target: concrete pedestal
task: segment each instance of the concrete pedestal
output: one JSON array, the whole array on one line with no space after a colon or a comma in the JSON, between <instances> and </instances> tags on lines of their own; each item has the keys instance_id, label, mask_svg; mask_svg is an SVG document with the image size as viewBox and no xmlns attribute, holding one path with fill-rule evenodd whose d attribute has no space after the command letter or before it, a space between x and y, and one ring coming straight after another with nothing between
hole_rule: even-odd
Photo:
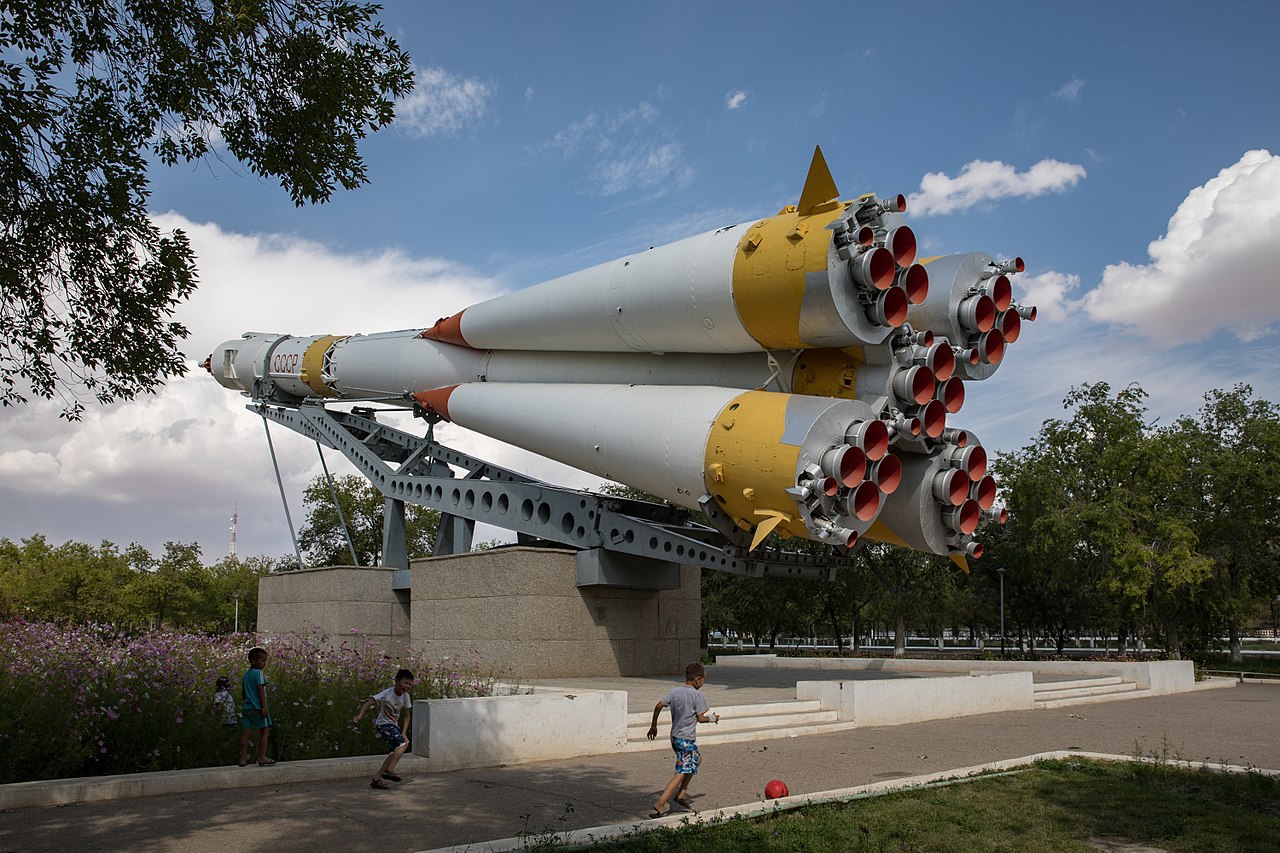
<instances>
[{"instance_id":1,"label":"concrete pedestal","mask_svg":"<svg viewBox=\"0 0 1280 853\"><path fill-rule=\"evenodd\" d=\"M258 631L269 634L298 633L323 635L336 645L357 635L367 638L384 647L403 646L410 632L410 592L392 590L393 568L336 566L270 574L259 579Z\"/></svg>"},{"instance_id":2,"label":"concrete pedestal","mask_svg":"<svg viewBox=\"0 0 1280 853\"><path fill-rule=\"evenodd\" d=\"M407 642L429 658L478 659L487 665L508 671L513 679L674 674L699 656L700 608L700 569L680 566L680 588L660 591L578 586L574 551L526 547L503 548L413 561L411 591L392 590L393 569L334 567L276 574L262 578L259 595L259 630L267 633L320 632L337 642L356 633L392 643Z\"/></svg>"}]
</instances>

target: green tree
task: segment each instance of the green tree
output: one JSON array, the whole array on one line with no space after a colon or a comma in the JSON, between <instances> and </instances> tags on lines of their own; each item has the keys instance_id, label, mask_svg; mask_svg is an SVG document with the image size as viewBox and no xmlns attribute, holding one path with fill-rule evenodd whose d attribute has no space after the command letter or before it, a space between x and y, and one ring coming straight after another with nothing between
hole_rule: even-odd
<instances>
[{"instance_id":1,"label":"green tree","mask_svg":"<svg viewBox=\"0 0 1280 853\"><path fill-rule=\"evenodd\" d=\"M132 573L128 558L109 542L104 542L97 548L74 541L53 547L44 536L37 534L16 544L7 539L0 541L0 605L5 611L30 618L65 620L78 623L94 621L127 624L132 615L128 599L121 593L131 581Z\"/></svg>"},{"instance_id":2,"label":"green tree","mask_svg":"<svg viewBox=\"0 0 1280 853\"><path fill-rule=\"evenodd\" d=\"M937 576L957 570L950 560L911 549L878 542L869 542L856 553L856 558L876 581L880 587L878 602L887 622L894 627L894 656L905 655L908 627L913 619L929 615L935 603L928 593L941 582Z\"/></svg>"},{"instance_id":3,"label":"green tree","mask_svg":"<svg viewBox=\"0 0 1280 853\"><path fill-rule=\"evenodd\" d=\"M813 604L817 612L830 628L838 650L843 647L846 627L850 640L849 646L856 651L861 647L861 639L865 631L864 615L868 607L875 599L881 588L864 560L856 559L853 565L839 569L832 581L819 581L811 585Z\"/></svg>"},{"instance_id":4,"label":"green tree","mask_svg":"<svg viewBox=\"0 0 1280 853\"><path fill-rule=\"evenodd\" d=\"M382 552L385 497L365 478L354 473L333 478L334 488L360 565L377 566L382 564ZM351 556L340 518L325 478L321 476L314 479L304 490L303 501L307 516L306 521L299 533L299 544L310 565L351 565ZM411 504L405 504L406 545L410 559L430 555L438 532L440 515L438 511Z\"/></svg>"},{"instance_id":5,"label":"green tree","mask_svg":"<svg viewBox=\"0 0 1280 853\"><path fill-rule=\"evenodd\" d=\"M169 541L165 543L165 552L158 558L153 557L148 550L137 544L132 545L125 551L134 569L130 592L137 606L139 615L152 627L190 627L197 621L201 603L208 596L208 576L201 560L201 549L197 543L181 543Z\"/></svg>"},{"instance_id":6,"label":"green tree","mask_svg":"<svg viewBox=\"0 0 1280 853\"><path fill-rule=\"evenodd\" d=\"M1047 627L1061 650L1067 630L1102 621L1120 630L1135 621L1149 626L1173 658L1181 655L1181 627L1202 598L1213 563L1201 553L1183 498L1191 448L1170 430L1158 430L1146 424L1145 392L1135 384L1113 395L1106 382L1074 388L1063 404L1074 412L1069 419L1045 421L1036 442L996 463L1012 518L1009 536L995 550L995 558L1009 566L1013 611L1032 628Z\"/></svg>"},{"instance_id":7,"label":"green tree","mask_svg":"<svg viewBox=\"0 0 1280 853\"><path fill-rule=\"evenodd\" d=\"M1187 483L1175 495L1188 519L1202 551L1213 559L1214 587L1204 606L1212 609L1204 623L1204 631L1213 639L1225 629L1232 661L1241 661L1241 625L1257 608L1259 598L1277 594L1274 556L1280 542L1280 411L1274 403L1254 398L1251 386L1238 384L1230 391L1214 390L1205 395L1205 403L1197 418L1183 417L1169 431L1170 441L1182 444L1181 466Z\"/></svg>"},{"instance_id":8,"label":"green tree","mask_svg":"<svg viewBox=\"0 0 1280 853\"><path fill-rule=\"evenodd\" d=\"M0 325L0 404L22 403L28 394L65 400L64 415L77 418L87 397L104 403L152 391L187 368L177 347L188 332L171 315L197 285L196 259L184 232L162 233L147 215L148 168L204 159L222 146L256 175L278 180L298 205L327 201L337 187L356 188L368 180L357 143L393 120L393 100L412 90L411 61L377 21L377 5L334 0L0 0Z\"/></svg>"},{"instance_id":9,"label":"green tree","mask_svg":"<svg viewBox=\"0 0 1280 853\"><path fill-rule=\"evenodd\" d=\"M208 576L204 597L200 604L200 617L195 627L225 634L237 629L242 632L253 632L256 626L259 579L277 569L275 561L262 555L242 558L228 556L206 568Z\"/></svg>"},{"instance_id":10,"label":"green tree","mask_svg":"<svg viewBox=\"0 0 1280 853\"><path fill-rule=\"evenodd\" d=\"M1072 390L1063 407L1076 409L1071 418L1045 421L1035 442L1014 453L1000 456L993 468L1004 489L1011 519L1008 537L999 540L992 554L993 561L1007 566L1007 600L1019 628L1047 630L1061 651L1068 629L1100 619L1111 603L1102 601L1100 583L1112 566L1117 539L1132 528L1129 485L1137 467L1134 462L1145 440L1144 407L1145 392L1133 385L1112 397L1109 385L1100 384Z\"/></svg>"}]
</instances>

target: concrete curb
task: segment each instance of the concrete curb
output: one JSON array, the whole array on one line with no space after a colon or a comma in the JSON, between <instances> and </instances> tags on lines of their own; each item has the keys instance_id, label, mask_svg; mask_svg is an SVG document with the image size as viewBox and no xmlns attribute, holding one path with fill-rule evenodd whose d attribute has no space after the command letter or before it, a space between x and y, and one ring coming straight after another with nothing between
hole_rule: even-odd
<instances>
[{"instance_id":1,"label":"concrete curb","mask_svg":"<svg viewBox=\"0 0 1280 853\"><path fill-rule=\"evenodd\" d=\"M558 833L548 839L536 834L529 837L513 837L433 849L422 853L496 853L526 849L545 840L554 842L556 849L573 850L587 849L606 841L661 828L677 828L686 824L712 824L733 819L750 819L825 803L845 802L905 790L976 781L980 774L1015 772L1030 767L1035 761L1080 758L1105 761L1162 764L1187 769L1202 769L1231 773L1253 773L1280 778L1280 771L1232 765L1066 750L1059 750L993 762L975 766L859 786L785 797L766 802L756 802L704 812L670 812L664 817L622 824L605 825Z\"/></svg>"},{"instance_id":2,"label":"concrete curb","mask_svg":"<svg viewBox=\"0 0 1280 853\"><path fill-rule=\"evenodd\" d=\"M210 767L181 770L48 780L0 785L0 810L47 807L119 799L245 787L255 787L304 782L334 781L372 777L385 759L385 754L331 759L284 762L268 767L248 766ZM422 771L427 760L407 753L401 760L399 767L409 772Z\"/></svg>"}]
</instances>

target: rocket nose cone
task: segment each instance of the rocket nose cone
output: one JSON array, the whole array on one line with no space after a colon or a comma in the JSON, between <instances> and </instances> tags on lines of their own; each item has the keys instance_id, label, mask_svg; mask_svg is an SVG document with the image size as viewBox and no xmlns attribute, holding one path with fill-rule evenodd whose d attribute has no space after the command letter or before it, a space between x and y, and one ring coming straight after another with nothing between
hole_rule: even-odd
<instances>
[{"instance_id":1,"label":"rocket nose cone","mask_svg":"<svg viewBox=\"0 0 1280 853\"><path fill-rule=\"evenodd\" d=\"M419 406L427 412L437 415L445 420L451 421L448 405L450 397L459 385L455 385L416 393L412 396Z\"/></svg>"}]
</instances>

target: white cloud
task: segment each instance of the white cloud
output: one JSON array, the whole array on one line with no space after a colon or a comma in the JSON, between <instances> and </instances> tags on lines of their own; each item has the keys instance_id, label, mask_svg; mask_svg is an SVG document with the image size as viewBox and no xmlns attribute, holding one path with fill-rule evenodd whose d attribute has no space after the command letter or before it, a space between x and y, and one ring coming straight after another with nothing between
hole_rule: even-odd
<instances>
[{"instance_id":1,"label":"white cloud","mask_svg":"<svg viewBox=\"0 0 1280 853\"><path fill-rule=\"evenodd\" d=\"M396 103L397 120L395 126L413 136L447 136L456 134L479 120L486 114L488 102L494 91L491 86L475 78L463 78L440 68L416 68L415 88L409 95ZM528 99L531 90L525 94Z\"/></svg>"},{"instance_id":2,"label":"white cloud","mask_svg":"<svg viewBox=\"0 0 1280 853\"><path fill-rule=\"evenodd\" d=\"M941 172L927 173L922 180L919 193L909 195L908 208L915 215L945 214L967 209L983 203L1009 197L1035 197L1048 192L1060 192L1074 185L1087 175L1083 166L1045 158L1024 172L1018 172L1015 167L1000 161L973 161L965 165L955 179Z\"/></svg>"},{"instance_id":3,"label":"white cloud","mask_svg":"<svg viewBox=\"0 0 1280 853\"><path fill-rule=\"evenodd\" d=\"M60 472L60 464L56 456L47 452L33 452L25 448L21 448L0 454L0 479L9 482L27 482L33 484L43 484L52 482Z\"/></svg>"},{"instance_id":4,"label":"white cloud","mask_svg":"<svg viewBox=\"0 0 1280 853\"><path fill-rule=\"evenodd\" d=\"M1276 285L1276 270L1280 268L1280 156L1254 149L1203 185L1190 191L1169 221L1166 234L1148 244L1149 262L1140 265L1123 262L1105 267L1101 283L1083 299L1089 317L1132 327L1147 338L1173 345L1202 340L1220 329L1229 329L1239 340L1250 341L1268 332L1280 315L1280 289Z\"/></svg>"},{"instance_id":5,"label":"white cloud","mask_svg":"<svg viewBox=\"0 0 1280 853\"><path fill-rule=\"evenodd\" d=\"M665 185L686 186L692 178L692 169L682 164L683 147L677 141L656 145L646 144L632 145L621 151L617 157L597 163L592 173L592 184L600 195L609 196L633 189L647 189Z\"/></svg>"},{"instance_id":6,"label":"white cloud","mask_svg":"<svg viewBox=\"0 0 1280 853\"><path fill-rule=\"evenodd\" d=\"M1074 77L1054 92L1052 96L1061 100L1071 103L1077 103L1081 98L1081 91L1087 82Z\"/></svg>"},{"instance_id":7,"label":"white cloud","mask_svg":"<svg viewBox=\"0 0 1280 853\"><path fill-rule=\"evenodd\" d=\"M1023 324L1021 337L1008 348L1005 359L990 380L966 383L965 408L947 424L973 429L988 449L1011 451L1032 441L1045 419L1064 417L1062 401L1073 386L1106 381L1115 391L1136 382L1150 395L1147 401L1151 417L1166 425L1183 414L1192 415L1203 405L1203 394L1214 388L1227 389L1238 382L1249 383L1262 399L1280 399L1280 379L1271 366L1280 358L1275 338L1233 347L1222 341L1196 348L1194 357L1171 359L1167 352L1134 335L1118 335L1110 325L1093 322L1070 302L1068 313L1060 320L1047 323L1043 304L1038 322ZM1024 275L1013 276L1015 286Z\"/></svg>"},{"instance_id":8,"label":"white cloud","mask_svg":"<svg viewBox=\"0 0 1280 853\"><path fill-rule=\"evenodd\" d=\"M216 344L247 330L301 334L374 332L396 325L427 324L498 292L498 284L446 259L408 256L396 250L353 254L335 253L321 244L282 234L248 235L225 231L215 224L195 223L171 212L154 218L161 230L180 228L187 233L199 259L201 284L190 300L179 308L176 316L191 332L184 350L193 361L202 360Z\"/></svg>"},{"instance_id":9,"label":"white cloud","mask_svg":"<svg viewBox=\"0 0 1280 853\"><path fill-rule=\"evenodd\" d=\"M642 101L634 108L620 111L608 118L604 124L603 133L606 138L628 130L635 131L642 127L653 123L659 117L659 111L650 101Z\"/></svg>"},{"instance_id":10,"label":"white cloud","mask_svg":"<svg viewBox=\"0 0 1280 853\"><path fill-rule=\"evenodd\" d=\"M661 193L672 187L683 187L692 182L695 170L684 161L684 148L660 122L661 112L654 102L667 98L667 93L660 89L653 98L641 101L634 107L619 110L604 116L593 112L561 129L545 144L546 148L559 151L567 161L583 154L594 158L587 171L589 193L606 197L633 190L657 190Z\"/></svg>"},{"instance_id":11,"label":"white cloud","mask_svg":"<svg viewBox=\"0 0 1280 853\"><path fill-rule=\"evenodd\" d=\"M598 123L598 118L596 114L592 113L560 130L555 135L548 143L548 147L559 149L566 158L571 157L576 154L588 138L592 137Z\"/></svg>"},{"instance_id":12,"label":"white cloud","mask_svg":"<svg viewBox=\"0 0 1280 853\"><path fill-rule=\"evenodd\" d=\"M499 291L499 284L443 259L413 257L390 251L371 254L339 254L311 242L282 235L243 235L168 214L156 218L161 229L184 228L200 260L201 286L176 315L191 331L187 352L190 374L167 384L158 394L105 407L89 406L78 424L58 418L62 403L37 400L21 407L0 409L0 535L16 539L44 531L53 541L109 539L123 545L135 541L157 550L168 540L201 542L207 557L226 553L228 516L239 504L241 553L282 554L291 550L261 422L244 409L245 398L224 389L197 365L216 344L248 330L302 334L373 332L429 323ZM321 471L314 444L280 427L272 430L296 525L301 522L300 490ZM512 449L498 460L512 467L534 467ZM336 472L351 471L336 453L327 453Z\"/></svg>"},{"instance_id":13,"label":"white cloud","mask_svg":"<svg viewBox=\"0 0 1280 853\"><path fill-rule=\"evenodd\" d=\"M1020 274L1012 277L1018 304L1022 306L1035 306L1037 310L1037 318L1044 321L1055 322L1064 320L1072 309L1078 306L1078 302L1073 302L1068 298L1070 293L1078 288L1081 279L1078 275L1060 273L1053 270L1037 274Z\"/></svg>"},{"instance_id":14,"label":"white cloud","mask_svg":"<svg viewBox=\"0 0 1280 853\"><path fill-rule=\"evenodd\" d=\"M726 95L726 99L725 103L728 110L736 110L741 108L747 99L748 95L745 91L737 90Z\"/></svg>"}]
</instances>

